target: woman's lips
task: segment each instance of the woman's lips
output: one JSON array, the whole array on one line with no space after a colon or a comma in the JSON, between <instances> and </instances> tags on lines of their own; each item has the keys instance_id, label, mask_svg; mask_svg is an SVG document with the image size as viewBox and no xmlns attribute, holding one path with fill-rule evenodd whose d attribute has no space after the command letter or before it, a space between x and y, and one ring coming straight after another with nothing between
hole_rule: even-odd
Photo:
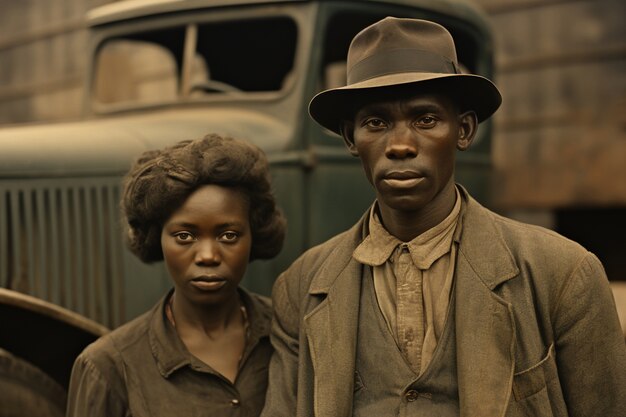
<instances>
[{"instance_id":1,"label":"woman's lips","mask_svg":"<svg viewBox=\"0 0 626 417\"><path fill-rule=\"evenodd\" d=\"M227 282L225 279L217 277L206 277L204 276L202 277L195 278L190 281L191 285L200 290L205 291L214 291L218 290L224 286Z\"/></svg>"}]
</instances>

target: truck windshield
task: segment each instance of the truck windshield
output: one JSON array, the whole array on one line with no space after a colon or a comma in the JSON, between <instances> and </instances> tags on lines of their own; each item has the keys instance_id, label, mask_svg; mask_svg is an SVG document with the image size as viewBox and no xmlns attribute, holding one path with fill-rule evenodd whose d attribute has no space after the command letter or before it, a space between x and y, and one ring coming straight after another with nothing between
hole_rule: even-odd
<instances>
[{"instance_id":1,"label":"truck windshield","mask_svg":"<svg viewBox=\"0 0 626 417\"><path fill-rule=\"evenodd\" d=\"M247 93L280 91L291 81L297 40L297 26L290 17L277 17L201 23L141 32L131 33L106 40L97 51L93 95L95 103L101 105L145 105L165 103L189 98L218 97L234 94L240 96Z\"/></svg>"}]
</instances>

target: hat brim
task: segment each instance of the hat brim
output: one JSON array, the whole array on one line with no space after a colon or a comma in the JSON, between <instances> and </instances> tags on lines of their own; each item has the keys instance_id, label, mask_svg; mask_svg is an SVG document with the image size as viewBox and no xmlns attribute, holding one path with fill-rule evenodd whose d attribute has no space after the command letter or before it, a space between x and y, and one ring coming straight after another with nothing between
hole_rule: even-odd
<instances>
[{"instance_id":1,"label":"hat brim","mask_svg":"<svg viewBox=\"0 0 626 417\"><path fill-rule=\"evenodd\" d=\"M355 104L364 102L369 99L376 97L377 93L393 90L404 91L409 88L429 86L440 88L444 94L452 95L460 104L464 110L475 110L479 122L484 121L496 111L502 102L501 94L495 85L485 77L471 74L413 73L400 73L381 76L346 86L323 91L314 96L309 105L309 114L318 123L332 132L340 134L340 124L348 117L352 117Z\"/></svg>"}]
</instances>

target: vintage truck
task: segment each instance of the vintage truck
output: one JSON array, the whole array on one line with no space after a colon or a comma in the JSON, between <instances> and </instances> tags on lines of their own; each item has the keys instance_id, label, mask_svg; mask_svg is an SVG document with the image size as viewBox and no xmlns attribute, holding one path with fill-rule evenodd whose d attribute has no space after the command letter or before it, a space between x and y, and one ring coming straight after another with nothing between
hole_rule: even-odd
<instances>
[{"instance_id":1,"label":"vintage truck","mask_svg":"<svg viewBox=\"0 0 626 417\"><path fill-rule=\"evenodd\" d=\"M317 91L342 84L345 79L345 58L350 39L365 26L386 16L426 18L440 22L451 31L457 44L461 65L469 72L492 76L492 41L488 23L481 12L464 0L310 1L252 0L127 0L104 5L87 13L86 24L90 31L83 119L74 122L0 128L0 286L43 300L112 329L148 309L171 285L162 265L143 265L125 249L119 219L120 179L136 156L145 150L215 132L251 140L266 151L271 162L275 193L288 219L288 234L284 250L275 260L252 263L243 284L250 289L268 295L275 277L303 250L350 226L372 201L373 194L357 160L348 155L340 139L317 125L307 116L307 103ZM478 140L472 150L459 156L458 177L478 199L488 203L487 181L490 156L490 123L480 127ZM13 326L14 339L38 331L36 323L26 330ZM64 340L41 340L36 350ZM3 315L2 326L16 319ZM47 365L38 363L45 373Z\"/></svg>"}]
</instances>

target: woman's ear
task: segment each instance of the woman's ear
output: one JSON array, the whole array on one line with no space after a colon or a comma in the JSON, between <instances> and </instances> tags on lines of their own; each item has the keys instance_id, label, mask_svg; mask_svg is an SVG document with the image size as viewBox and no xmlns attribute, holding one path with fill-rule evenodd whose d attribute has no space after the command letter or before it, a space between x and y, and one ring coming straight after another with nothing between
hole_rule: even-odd
<instances>
[{"instance_id":1,"label":"woman's ear","mask_svg":"<svg viewBox=\"0 0 626 417\"><path fill-rule=\"evenodd\" d=\"M340 133L343 138L346 147L351 155L357 157L359 156L358 151L355 145L353 133L354 133L354 123L346 120L341 122L340 129Z\"/></svg>"},{"instance_id":2,"label":"woman's ear","mask_svg":"<svg viewBox=\"0 0 626 417\"><path fill-rule=\"evenodd\" d=\"M476 135L478 124L476 113L473 111L468 111L459 115L459 135L457 143L457 150L464 151L468 149L473 141Z\"/></svg>"}]
</instances>

